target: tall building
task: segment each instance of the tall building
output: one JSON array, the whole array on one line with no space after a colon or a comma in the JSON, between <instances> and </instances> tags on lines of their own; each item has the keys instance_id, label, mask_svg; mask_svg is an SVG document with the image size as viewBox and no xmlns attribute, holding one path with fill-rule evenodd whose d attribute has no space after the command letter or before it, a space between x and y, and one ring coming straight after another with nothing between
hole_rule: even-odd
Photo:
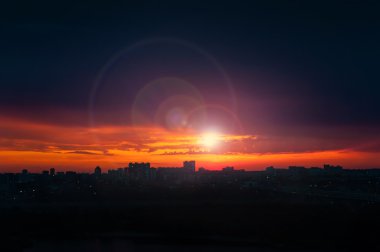
<instances>
[{"instance_id":1,"label":"tall building","mask_svg":"<svg viewBox=\"0 0 380 252\"><path fill-rule=\"evenodd\" d=\"M98 177L100 177L102 172L100 167L98 165L94 170L94 175Z\"/></svg>"},{"instance_id":2,"label":"tall building","mask_svg":"<svg viewBox=\"0 0 380 252\"><path fill-rule=\"evenodd\" d=\"M184 161L183 164L183 169L187 172L191 173L195 173L196 165L195 161Z\"/></svg>"},{"instance_id":3,"label":"tall building","mask_svg":"<svg viewBox=\"0 0 380 252\"><path fill-rule=\"evenodd\" d=\"M234 167L230 166L229 166L222 168L222 171L225 172L233 172L234 171Z\"/></svg>"},{"instance_id":4,"label":"tall building","mask_svg":"<svg viewBox=\"0 0 380 252\"><path fill-rule=\"evenodd\" d=\"M135 180L148 180L150 177L150 163L140 163L134 162L136 163L129 163L128 170L128 175L130 179Z\"/></svg>"},{"instance_id":5,"label":"tall building","mask_svg":"<svg viewBox=\"0 0 380 252\"><path fill-rule=\"evenodd\" d=\"M50 168L50 174L51 176L55 176L55 168Z\"/></svg>"},{"instance_id":6,"label":"tall building","mask_svg":"<svg viewBox=\"0 0 380 252\"><path fill-rule=\"evenodd\" d=\"M328 165L330 164L325 164L324 167L323 167L326 172L331 173L339 173L343 171L343 167L338 165L339 166Z\"/></svg>"}]
</instances>

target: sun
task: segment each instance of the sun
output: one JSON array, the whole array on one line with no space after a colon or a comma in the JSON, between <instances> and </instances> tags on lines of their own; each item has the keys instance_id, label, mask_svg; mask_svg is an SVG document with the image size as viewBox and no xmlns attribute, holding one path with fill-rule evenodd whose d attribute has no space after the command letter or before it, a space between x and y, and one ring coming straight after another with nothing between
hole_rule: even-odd
<instances>
[{"instance_id":1,"label":"sun","mask_svg":"<svg viewBox=\"0 0 380 252\"><path fill-rule=\"evenodd\" d=\"M214 147L219 144L220 139L220 135L218 133L214 132L207 132L203 134L202 134L200 138L199 143L204 146L210 148Z\"/></svg>"}]
</instances>

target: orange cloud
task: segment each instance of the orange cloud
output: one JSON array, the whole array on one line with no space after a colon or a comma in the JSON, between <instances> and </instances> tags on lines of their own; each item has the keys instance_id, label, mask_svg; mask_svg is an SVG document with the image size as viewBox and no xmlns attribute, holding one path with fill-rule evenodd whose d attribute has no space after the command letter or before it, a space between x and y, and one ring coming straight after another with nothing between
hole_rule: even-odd
<instances>
[{"instance_id":1,"label":"orange cloud","mask_svg":"<svg viewBox=\"0 0 380 252\"><path fill-rule=\"evenodd\" d=\"M91 127L75 126L59 126L7 118L1 118L0 133L0 170L5 171L12 171L27 168L37 171L51 167L55 167L60 169L91 170L98 164L107 168L125 167L130 161L142 161L151 162L153 166L179 166L183 160L193 159L197 161L198 165L208 168L218 168L232 164L238 168L255 169L261 169L271 165L279 166L298 165L314 166L326 163L340 164L349 167L369 167L379 165L376 152L367 152L341 149L315 150L308 150L306 141L298 139L275 141L261 136L245 135L219 135L217 146L203 146L198 133L185 131L169 131L165 129L156 127L108 126Z\"/></svg>"}]
</instances>

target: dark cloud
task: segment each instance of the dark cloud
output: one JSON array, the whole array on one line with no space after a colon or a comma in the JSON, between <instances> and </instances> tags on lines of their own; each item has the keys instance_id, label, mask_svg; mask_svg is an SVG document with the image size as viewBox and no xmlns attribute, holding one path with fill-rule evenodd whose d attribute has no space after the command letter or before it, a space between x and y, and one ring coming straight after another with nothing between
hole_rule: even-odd
<instances>
[{"instance_id":1,"label":"dark cloud","mask_svg":"<svg viewBox=\"0 0 380 252\"><path fill-rule=\"evenodd\" d=\"M102 68L116 53L137 42L153 38L176 38L195 45L214 57L231 78L236 93L237 103L236 113L244 128L244 133L262 136L251 143L233 144L224 152L291 152L350 148L364 150L377 150L380 125L379 81L380 33L379 3L373 2L361 3L357 2L327 3L269 1L261 3L205 3L201 5L172 3L168 4L92 3L67 3L48 5L26 4L21 6L4 6L5 14L1 15L0 70L0 113L5 116L14 117L48 124L84 127L90 125L88 111L92 90ZM106 73L96 95L96 124L101 125L132 125L129 114L135 98L141 88L149 81L168 75L183 78L194 84L208 102L232 109L231 94L227 90L220 74L210 62L193 50L174 43L160 43L136 49L115 62ZM44 129L31 132L20 129L2 128L2 137L31 140L38 135L39 140L56 142L61 140L45 133ZM130 142L120 145L120 149L157 150L152 147L130 143L149 143L143 136L120 133L111 138L130 138ZM99 136L101 141L109 141L110 135ZM375 143L367 144L372 137ZM44 149L40 145L33 149Z\"/></svg>"},{"instance_id":2,"label":"dark cloud","mask_svg":"<svg viewBox=\"0 0 380 252\"><path fill-rule=\"evenodd\" d=\"M108 151L106 150L101 153L94 152L88 151L73 151L67 152L64 154L74 154L89 155L100 155L113 156L113 154L108 153Z\"/></svg>"}]
</instances>

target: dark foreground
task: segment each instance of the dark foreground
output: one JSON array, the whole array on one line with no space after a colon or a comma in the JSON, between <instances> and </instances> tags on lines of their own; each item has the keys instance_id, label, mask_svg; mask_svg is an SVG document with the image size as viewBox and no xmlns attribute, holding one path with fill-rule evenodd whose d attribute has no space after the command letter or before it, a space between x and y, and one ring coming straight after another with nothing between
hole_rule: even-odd
<instances>
[{"instance_id":1,"label":"dark foreground","mask_svg":"<svg viewBox=\"0 0 380 252\"><path fill-rule=\"evenodd\" d=\"M380 248L378 240L378 232L380 225L380 203L361 200L340 199L324 197L299 195L285 193L260 191L253 192L209 192L187 193L182 192L167 194L163 192L137 197L124 199L109 197L99 197L90 201L61 201L9 203L2 205L0 218L1 228L0 251L195 251L314 251L338 251L343 250L374 251Z\"/></svg>"}]
</instances>

